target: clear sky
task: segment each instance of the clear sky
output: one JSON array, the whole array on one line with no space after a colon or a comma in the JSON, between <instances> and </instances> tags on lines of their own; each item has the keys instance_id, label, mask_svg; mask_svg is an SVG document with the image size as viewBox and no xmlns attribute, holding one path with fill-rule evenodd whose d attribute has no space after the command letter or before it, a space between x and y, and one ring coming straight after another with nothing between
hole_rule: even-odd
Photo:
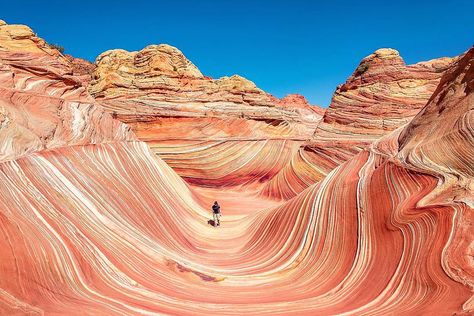
<instances>
[{"instance_id":1,"label":"clear sky","mask_svg":"<svg viewBox=\"0 0 474 316\"><path fill-rule=\"evenodd\" d=\"M344 82L353 71L361 59L382 46L398 49L407 63L413 63L438 57L459 55L474 44L474 1L405 0L393 1L299 1L257 0L223 1L212 0L124 1L103 0L49 1L9 0L1 4L0 18L11 24L27 24L41 37L52 43L56 43L65 47L67 53L93 61L103 51L116 48L138 50L150 44L166 43L177 47L206 75L216 78L226 75L239 74L253 81L261 88L279 97L292 93L304 94L312 103L327 106L337 85Z\"/></svg>"}]
</instances>

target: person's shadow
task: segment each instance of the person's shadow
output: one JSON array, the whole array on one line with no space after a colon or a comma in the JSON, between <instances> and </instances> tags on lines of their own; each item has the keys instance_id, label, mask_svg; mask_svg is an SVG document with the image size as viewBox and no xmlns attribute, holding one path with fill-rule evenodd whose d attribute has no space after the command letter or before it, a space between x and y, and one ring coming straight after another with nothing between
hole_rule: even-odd
<instances>
[{"instance_id":1,"label":"person's shadow","mask_svg":"<svg viewBox=\"0 0 474 316\"><path fill-rule=\"evenodd\" d=\"M208 219L208 224L214 227L216 226L214 221L215 220L211 219L209 221Z\"/></svg>"}]
</instances>

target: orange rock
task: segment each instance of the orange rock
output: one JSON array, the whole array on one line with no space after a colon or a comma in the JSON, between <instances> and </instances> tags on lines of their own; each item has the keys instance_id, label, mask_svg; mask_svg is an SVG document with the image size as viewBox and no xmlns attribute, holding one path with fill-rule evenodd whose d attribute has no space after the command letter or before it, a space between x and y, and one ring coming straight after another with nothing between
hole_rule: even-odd
<instances>
[{"instance_id":1,"label":"orange rock","mask_svg":"<svg viewBox=\"0 0 474 316\"><path fill-rule=\"evenodd\" d=\"M306 123L290 117L281 124L220 113L214 117L160 115L151 91L151 102L139 91L117 86L131 79L110 78L109 84L118 103L104 95L106 107L143 104L143 114L126 109L119 115L135 123L134 128L148 143L137 141L128 126L108 116L84 90L83 83L68 60L47 51L31 51L30 43L12 33L14 51L0 51L0 234L0 315L144 315L161 314L196 315L469 315L474 313L473 228L474 122L474 48L450 65L423 110L408 124L394 130L373 141L374 132L365 138L372 143L361 149L361 137L341 137L339 145L335 126L314 148L315 154L301 154L302 149L291 163L304 177L277 177L281 196L288 199L286 188L299 189L290 200L279 200L274 192L258 197L250 186L217 187L218 181L206 188L190 186L158 156L148 149L155 142L171 156L178 150L178 158L169 158L179 172L189 172L190 178L212 166L221 179L242 183L263 179L283 167L274 162L290 160L289 152L298 150L299 144L287 141L308 131ZM219 199L224 215L220 228L208 225L210 201ZM344 128L338 130L362 135L364 122ZM397 59L392 50L377 52L379 60ZM322 180L316 183L312 179L312 163L320 169ZM281 102L307 107L298 96ZM252 85L238 77L224 82L241 82L239 90ZM336 160L345 161L329 172ZM283 146L296 147L283 152ZM285 180L295 187L284 187ZM241 145L248 141L250 150ZM226 89L221 96L231 95Z\"/></svg>"},{"instance_id":2,"label":"orange rock","mask_svg":"<svg viewBox=\"0 0 474 316\"><path fill-rule=\"evenodd\" d=\"M232 186L246 184L257 184L273 177L286 163L301 143L312 135L322 115L322 110L308 104L303 97L291 96L280 100L262 91L252 82L237 75L214 80L204 76L178 49L167 45L151 45L138 52L127 52L123 50L108 51L98 57L89 90L104 109L132 127L138 138L147 142L153 151L159 155L190 183L211 186Z\"/></svg>"},{"instance_id":3,"label":"orange rock","mask_svg":"<svg viewBox=\"0 0 474 316\"><path fill-rule=\"evenodd\" d=\"M442 58L407 66L396 50L390 49L380 49L363 59L354 72L343 85L339 86L335 92L330 105L313 135L298 151L293 157L290 163L262 189L262 194L267 195L275 193L275 197L287 199L294 196L313 183L322 179L333 169L381 137L409 122L421 109L435 90L443 73L452 63L455 58ZM290 178L294 181L284 181Z\"/></svg>"},{"instance_id":4,"label":"orange rock","mask_svg":"<svg viewBox=\"0 0 474 316\"><path fill-rule=\"evenodd\" d=\"M129 127L116 120L99 108L74 74L68 60L56 50L52 49L43 40L36 37L28 27L3 24L0 28L0 162L14 159L38 151L65 146L92 144L122 140L134 140L135 138Z\"/></svg>"}]
</instances>

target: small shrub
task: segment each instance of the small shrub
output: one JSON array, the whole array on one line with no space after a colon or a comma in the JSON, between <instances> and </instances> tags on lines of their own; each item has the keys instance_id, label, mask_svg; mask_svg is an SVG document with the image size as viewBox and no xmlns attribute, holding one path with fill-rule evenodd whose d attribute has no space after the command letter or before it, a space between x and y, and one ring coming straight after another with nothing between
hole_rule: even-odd
<instances>
[{"instance_id":1,"label":"small shrub","mask_svg":"<svg viewBox=\"0 0 474 316\"><path fill-rule=\"evenodd\" d=\"M62 54L63 54L65 50L64 47L57 44L49 44L50 47L57 50Z\"/></svg>"},{"instance_id":2,"label":"small shrub","mask_svg":"<svg viewBox=\"0 0 474 316\"><path fill-rule=\"evenodd\" d=\"M360 65L359 65L356 70L355 75L358 76L362 75L364 73L369 69L369 65L365 63L364 63Z\"/></svg>"}]
</instances>

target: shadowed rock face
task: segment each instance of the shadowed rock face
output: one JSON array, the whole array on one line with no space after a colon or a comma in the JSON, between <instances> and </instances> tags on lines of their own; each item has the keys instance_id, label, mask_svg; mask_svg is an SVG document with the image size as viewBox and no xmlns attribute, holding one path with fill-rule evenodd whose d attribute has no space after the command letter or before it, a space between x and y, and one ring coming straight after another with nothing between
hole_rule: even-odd
<instances>
[{"instance_id":1,"label":"shadowed rock face","mask_svg":"<svg viewBox=\"0 0 474 316\"><path fill-rule=\"evenodd\" d=\"M70 62L56 51L42 50L44 42L31 35L21 36L10 26L0 25L0 36L11 38L8 49L3 46L0 57L0 146L4 150L0 161L0 315L142 315L167 314L190 315L469 315L474 313L473 216L474 139L473 116L474 48L467 52L449 67L426 105L409 124L387 133L331 171L320 182L311 184L288 201L257 196L248 187L208 188L190 186L144 143L136 140L129 128L104 112L85 91ZM238 120L239 128L234 129L219 117L211 117L205 122L228 137L267 136L281 131L281 126L260 120L258 130L242 128L245 118ZM194 117L169 117L169 125L161 124L162 134L172 135L171 125L187 119L190 125L189 130L181 130L180 141L201 121ZM224 215L219 229L208 225L210 204L219 199ZM282 151L253 151L257 156L266 153L268 158L260 158L263 164ZM290 97L295 104L301 101L301 97ZM219 157L220 148L209 152ZM195 161L207 158L197 153ZM242 150L236 157L247 157ZM189 152L196 151L192 142Z\"/></svg>"},{"instance_id":2,"label":"shadowed rock face","mask_svg":"<svg viewBox=\"0 0 474 316\"><path fill-rule=\"evenodd\" d=\"M82 82L83 86L87 87L92 79L92 75L95 69L95 65L86 60L80 58L76 58L70 55L65 55L71 67L73 74L76 78Z\"/></svg>"}]
</instances>

